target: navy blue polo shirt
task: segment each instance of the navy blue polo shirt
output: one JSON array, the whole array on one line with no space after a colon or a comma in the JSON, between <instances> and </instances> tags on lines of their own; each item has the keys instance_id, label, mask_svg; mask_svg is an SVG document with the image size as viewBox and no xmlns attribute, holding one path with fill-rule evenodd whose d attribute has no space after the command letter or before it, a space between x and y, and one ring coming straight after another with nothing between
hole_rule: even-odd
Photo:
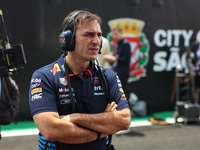
<instances>
[{"instance_id":1,"label":"navy blue polo shirt","mask_svg":"<svg viewBox=\"0 0 200 150\"><path fill-rule=\"evenodd\" d=\"M66 115L71 113L71 102L69 94L68 84L66 80L63 54L58 60L51 64L41 68L34 72L31 81L30 85L29 98L29 103L31 111L32 116L38 113L45 112L56 112L60 115ZM118 105L117 109L120 110L125 108L129 108L126 97L122 88L121 83L116 73L108 69L102 68L102 72L104 73L107 83L109 93L108 94L109 98L105 101L104 91L101 86L100 79L98 74L98 70L92 61L89 68L83 75L83 79L74 74L69 68L69 75L72 87L73 95L75 100L76 112L92 114L104 112L105 109L108 103L115 101ZM57 142L56 147L60 150L90 150L106 150L106 140L104 137L103 139L96 141L84 144L65 144ZM44 138L40 134L39 143L39 147L44 147ZM55 146L53 143L51 146Z\"/></svg>"}]
</instances>

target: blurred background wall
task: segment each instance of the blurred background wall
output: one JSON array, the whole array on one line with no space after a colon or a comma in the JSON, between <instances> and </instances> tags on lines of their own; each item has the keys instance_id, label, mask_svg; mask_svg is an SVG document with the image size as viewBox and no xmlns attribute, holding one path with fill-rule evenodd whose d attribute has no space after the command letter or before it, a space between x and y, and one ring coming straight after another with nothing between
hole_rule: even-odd
<instances>
[{"instance_id":1,"label":"blurred background wall","mask_svg":"<svg viewBox=\"0 0 200 150\"><path fill-rule=\"evenodd\" d=\"M148 113L152 112L170 110L174 110L174 102L169 101L172 91L174 76L174 70L177 59L181 59L183 53L192 41L196 40L199 33L200 25L199 17L200 11L199 7L200 5L200 0L194 0L190 1L186 0L180 0L176 1L172 0L31 0L5 0L0 1L0 9L2 9L6 27L9 38L12 45L20 43L23 44L27 62L24 69L13 75L13 77L19 86L21 95L20 102L20 110L16 120L27 120L31 119L28 101L29 85L32 74L35 70L56 60L62 53L58 41L59 32L60 26L65 16L72 11L76 9L87 9L92 12L97 14L102 18L103 22L102 30L105 37L108 35L110 29L107 21L117 18L125 18L125 17L138 19L144 21L145 23L143 30L149 43L149 47L148 62L145 67L146 72L145 76L129 84L130 90L137 95L140 100L145 100L147 103ZM174 48L178 50L173 50Z\"/></svg>"}]
</instances>

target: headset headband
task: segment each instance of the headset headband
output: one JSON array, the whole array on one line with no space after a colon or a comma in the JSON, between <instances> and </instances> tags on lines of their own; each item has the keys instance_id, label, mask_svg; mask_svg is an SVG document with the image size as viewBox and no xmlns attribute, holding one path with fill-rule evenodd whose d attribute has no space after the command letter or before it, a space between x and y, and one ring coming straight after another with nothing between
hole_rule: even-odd
<instances>
[{"instance_id":1,"label":"headset headband","mask_svg":"<svg viewBox=\"0 0 200 150\"><path fill-rule=\"evenodd\" d=\"M74 13L69 19L70 20L74 20L78 14L83 13L87 13L87 11L78 11Z\"/></svg>"},{"instance_id":2,"label":"headset headband","mask_svg":"<svg viewBox=\"0 0 200 150\"><path fill-rule=\"evenodd\" d=\"M87 11L78 11L73 14L72 15L68 20L63 28L63 32L64 31L66 30L68 26L68 22L71 20L73 20L74 21L75 19L78 15L78 14L83 13L87 13ZM74 29L75 27L75 21L74 23L73 21Z\"/></svg>"}]
</instances>

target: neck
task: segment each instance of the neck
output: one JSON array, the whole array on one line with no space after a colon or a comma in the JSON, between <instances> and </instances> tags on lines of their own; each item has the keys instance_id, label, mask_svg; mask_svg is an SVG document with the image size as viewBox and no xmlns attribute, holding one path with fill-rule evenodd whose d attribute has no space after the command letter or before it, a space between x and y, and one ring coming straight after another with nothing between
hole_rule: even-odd
<instances>
[{"instance_id":1,"label":"neck","mask_svg":"<svg viewBox=\"0 0 200 150\"><path fill-rule=\"evenodd\" d=\"M123 38L121 38L116 42L119 43L121 42Z\"/></svg>"},{"instance_id":2,"label":"neck","mask_svg":"<svg viewBox=\"0 0 200 150\"><path fill-rule=\"evenodd\" d=\"M88 61L81 61L76 59L72 57L68 54L66 57L66 59L65 59L68 66L75 75L78 74L79 74L88 69L90 62Z\"/></svg>"}]
</instances>

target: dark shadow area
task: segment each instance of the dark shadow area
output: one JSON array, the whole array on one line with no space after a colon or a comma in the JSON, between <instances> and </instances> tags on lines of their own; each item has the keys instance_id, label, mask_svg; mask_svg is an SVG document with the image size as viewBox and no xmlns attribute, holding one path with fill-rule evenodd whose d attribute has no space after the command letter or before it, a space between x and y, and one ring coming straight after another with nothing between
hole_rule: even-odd
<instances>
[{"instance_id":1,"label":"dark shadow area","mask_svg":"<svg viewBox=\"0 0 200 150\"><path fill-rule=\"evenodd\" d=\"M144 137L146 135L144 133L136 131L129 131L131 132L120 134L116 134L116 137L129 136L129 137L134 136L140 137Z\"/></svg>"}]
</instances>

